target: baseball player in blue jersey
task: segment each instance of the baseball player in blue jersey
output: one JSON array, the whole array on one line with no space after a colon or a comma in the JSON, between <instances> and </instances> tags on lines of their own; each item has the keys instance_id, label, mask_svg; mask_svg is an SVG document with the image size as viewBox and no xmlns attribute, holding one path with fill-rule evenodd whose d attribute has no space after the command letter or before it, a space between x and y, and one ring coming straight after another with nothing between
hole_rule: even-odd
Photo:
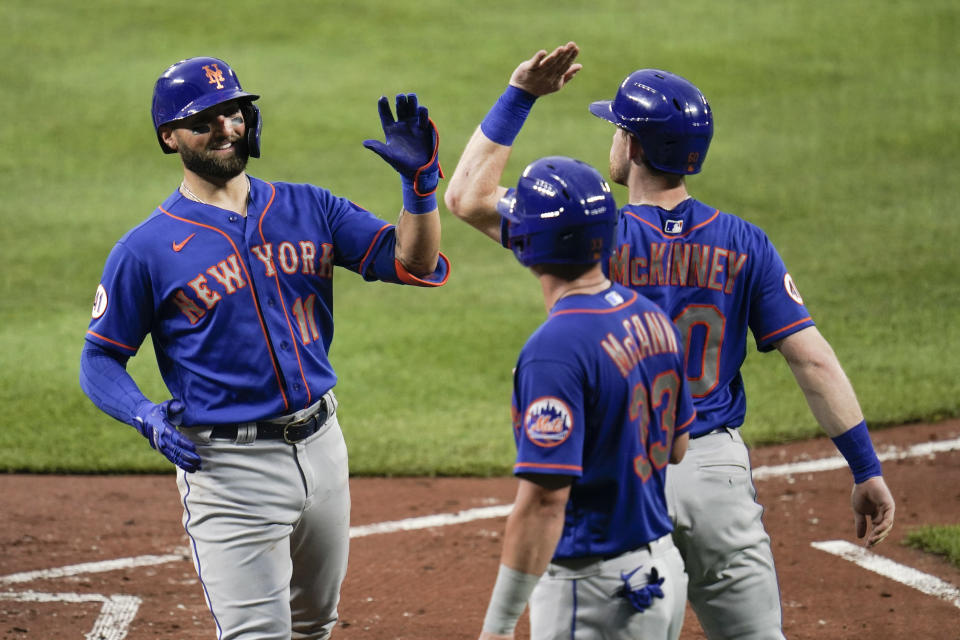
<instances>
[{"instance_id":1,"label":"baseball player in blue jersey","mask_svg":"<svg viewBox=\"0 0 960 640\"><path fill-rule=\"evenodd\" d=\"M601 270L614 241L619 214L608 184L595 169L574 159L556 156L539 159L524 170L516 188L508 191L497 207L509 226L506 243L539 280L548 317L523 346L514 373L513 414L518 484L516 501L506 525L500 568L483 625L481 639L512 638L516 622L530 600L530 637L535 640L581 637L674 639L679 636L685 610L686 578L681 557L672 541L665 492L665 467L682 459L695 413L683 370L682 342L678 330L660 308L632 290L610 281Z\"/></svg>"},{"instance_id":2,"label":"baseball player in blue jersey","mask_svg":"<svg viewBox=\"0 0 960 640\"><path fill-rule=\"evenodd\" d=\"M342 266L370 280L434 287L445 283L450 264L439 252L440 224L434 193L440 176L437 130L414 94L396 96L396 119L385 96L378 104L385 140L363 142L401 173L403 205L397 225L388 224L356 204L313 185L263 181L245 173L248 157L259 157L262 118L253 94L243 90L233 69L221 59L202 57L180 61L167 69L155 83L152 112L157 139L164 153L178 153L183 165L183 181L156 210L121 238L107 257L81 359L80 385L104 412L131 425L176 466L185 528L203 591L221 639L279 640L327 638L336 622L340 588L347 566L350 505L346 448L336 413L335 374L327 358L333 335L333 267ZM156 404L145 397L124 367L150 333L160 370L172 398Z\"/></svg>"},{"instance_id":3,"label":"baseball player in blue jersey","mask_svg":"<svg viewBox=\"0 0 960 640\"><path fill-rule=\"evenodd\" d=\"M768 537L763 526L750 473L749 454L738 431L746 411L745 392L740 370L747 352L747 330L752 331L759 351L779 350L788 363L816 419L849 463L855 481L851 498L857 536L871 546L883 541L893 526L895 504L885 482L855 393L829 344L818 331L777 250L760 228L690 197L684 178L701 170L713 132L713 113L701 92L684 78L662 70L642 69L625 78L612 101L593 102L590 112L616 125L610 152L610 178L628 189L630 203L623 207L616 243L605 269L608 278L643 294L663 308L680 329L685 349L685 370L697 410L687 456L667 473L667 497L675 527L673 537L684 558L689 580L688 597L708 638L766 639L783 637L779 590ZM537 98L560 90L581 68L576 43L567 43L549 54L543 50L517 67L506 90L469 140L444 197L451 211L498 242L506 234L495 211L496 198L507 189L498 185L514 140Z\"/></svg>"}]
</instances>

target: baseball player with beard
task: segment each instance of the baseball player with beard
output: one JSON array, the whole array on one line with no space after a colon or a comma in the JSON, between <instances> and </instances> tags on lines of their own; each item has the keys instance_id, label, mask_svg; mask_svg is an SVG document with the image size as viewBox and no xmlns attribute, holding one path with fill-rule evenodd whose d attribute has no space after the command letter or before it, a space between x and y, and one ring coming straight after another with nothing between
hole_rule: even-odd
<instances>
[{"instance_id":1,"label":"baseball player with beard","mask_svg":"<svg viewBox=\"0 0 960 640\"><path fill-rule=\"evenodd\" d=\"M773 244L762 230L742 219L695 200L687 191L685 176L701 170L713 132L713 114L703 94L686 79L666 71L642 68L623 80L613 100L592 103L590 112L616 125L610 152L610 179L629 188L629 204L623 207L615 246L604 271L610 279L645 295L664 309L681 330L686 355L685 370L697 410L686 457L667 474L667 496L674 527L673 535L689 576L688 598L709 639L774 639L783 637L779 590L770 545L751 478L749 455L739 431L745 416L745 392L740 370L747 352L747 331L752 331L759 351L777 350L785 357L815 418L847 460L854 478L851 500L857 534L869 547L880 543L893 527L895 504L885 482L856 395L830 345L817 330L795 284ZM514 141L537 98L560 90L581 68L576 43L568 43L549 53L541 51L515 68L507 88L467 144L444 197L450 211L498 242L508 234L496 212L496 201L507 189L498 185Z\"/></svg>"},{"instance_id":2,"label":"baseball player with beard","mask_svg":"<svg viewBox=\"0 0 960 640\"><path fill-rule=\"evenodd\" d=\"M619 214L608 184L595 169L574 159L555 156L539 159L524 170L515 189L507 190L497 208L509 225L505 241L520 263L539 279L548 318L523 346L514 373L513 414L518 484L516 500L506 525L500 567L483 626L481 640L512 638L516 622L530 600L530 638L537 640L583 637L615 639L676 639L684 618L686 581L681 556L673 544L664 488L666 466L683 458L695 412L683 371L682 341L678 330L658 306L624 286L609 281L602 269L614 242Z\"/></svg>"},{"instance_id":3,"label":"baseball player with beard","mask_svg":"<svg viewBox=\"0 0 960 640\"><path fill-rule=\"evenodd\" d=\"M401 174L403 205L397 225L389 224L350 201L314 185L264 181L246 174L247 159L260 156L261 114L254 102L259 96L244 91L233 69L221 59L203 57L184 60L169 67L155 83L152 112L157 141L165 153L178 153L183 166L183 180L153 213L122 237L107 257L81 359L80 386L101 410L136 429L176 466L185 528L204 593L221 639L279 640L327 638L336 622L340 588L347 566L350 504L346 447L337 417L336 376L327 358L333 335L333 267L342 266L368 279L433 288L445 283L450 265L439 251L440 225L435 193L440 174L437 130L414 94L396 96L396 119L385 96L379 100L379 112L386 139L363 142ZM156 404L144 396L124 367L150 333L160 370L172 398Z\"/></svg>"}]
</instances>

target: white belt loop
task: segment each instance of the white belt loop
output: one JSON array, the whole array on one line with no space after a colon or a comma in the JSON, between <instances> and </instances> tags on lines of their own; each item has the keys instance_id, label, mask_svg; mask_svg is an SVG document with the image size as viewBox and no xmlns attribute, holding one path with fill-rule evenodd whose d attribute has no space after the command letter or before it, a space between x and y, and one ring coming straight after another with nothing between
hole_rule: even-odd
<instances>
[{"instance_id":1,"label":"white belt loop","mask_svg":"<svg viewBox=\"0 0 960 640\"><path fill-rule=\"evenodd\" d=\"M336 412L338 405L338 401L332 389L331 388L324 396L328 413L327 416L328 421Z\"/></svg>"}]
</instances>

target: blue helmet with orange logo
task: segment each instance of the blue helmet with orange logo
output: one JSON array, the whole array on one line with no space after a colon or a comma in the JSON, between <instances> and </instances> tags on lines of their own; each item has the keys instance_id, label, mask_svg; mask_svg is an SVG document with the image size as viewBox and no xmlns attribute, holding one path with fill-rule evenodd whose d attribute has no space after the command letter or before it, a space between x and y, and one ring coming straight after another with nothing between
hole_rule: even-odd
<instances>
[{"instance_id":1,"label":"blue helmet with orange logo","mask_svg":"<svg viewBox=\"0 0 960 640\"><path fill-rule=\"evenodd\" d=\"M590 106L591 113L612 123L636 136L649 164L660 171L678 174L695 174L700 172L713 134L713 115L707 100L698 88L681 76L659 69L642 69L632 73L622 82L613 100L593 102Z\"/></svg>"},{"instance_id":2,"label":"blue helmet with orange logo","mask_svg":"<svg viewBox=\"0 0 960 640\"><path fill-rule=\"evenodd\" d=\"M507 221L506 244L524 266L539 264L588 264L605 260L612 251L619 213L609 185L599 172L588 164L572 158L560 156L551 156L537 160L525 168L516 188L510 189L497 204L498 213Z\"/></svg>"},{"instance_id":3,"label":"blue helmet with orange logo","mask_svg":"<svg viewBox=\"0 0 960 640\"><path fill-rule=\"evenodd\" d=\"M233 69L223 60L210 57L196 57L183 60L172 65L157 79L154 89L152 107L152 117L158 140L165 153L175 153L163 141L159 132L161 126L190 116L221 103L240 99L247 128L247 139L250 157L259 157L262 122L259 109L251 103L260 97L244 91Z\"/></svg>"}]
</instances>

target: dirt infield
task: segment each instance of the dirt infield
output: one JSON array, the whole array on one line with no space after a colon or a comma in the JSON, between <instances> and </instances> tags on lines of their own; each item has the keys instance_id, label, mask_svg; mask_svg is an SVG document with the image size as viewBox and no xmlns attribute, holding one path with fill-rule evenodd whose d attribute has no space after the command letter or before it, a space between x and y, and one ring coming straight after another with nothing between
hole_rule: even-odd
<instances>
[{"instance_id":1,"label":"dirt infield","mask_svg":"<svg viewBox=\"0 0 960 640\"><path fill-rule=\"evenodd\" d=\"M60 639L145 640L153 638L208 639L217 635L186 552L177 492L172 476L0 476L0 639ZM873 432L878 451L904 456L884 462L884 473L898 503L894 534L859 562L881 567L882 575L842 556L842 543L812 546L833 541L855 542L849 505L850 475L846 469L814 470L779 465L822 459L836 454L828 439L755 450L751 452L766 526L772 537L781 584L785 632L791 640L862 638L960 639L960 572L940 558L902 546L904 535L917 525L960 523L960 420L930 425L911 425ZM515 489L514 479L363 479L352 479L354 540L335 639L343 640L468 639L476 637L496 570L505 512ZM703 638L695 617L688 611L682 640ZM428 515L461 513L462 522L424 521ZM517 638L527 637L524 620ZM379 530L367 526L386 522ZM926 442L926 449L909 448Z\"/></svg>"}]
</instances>

